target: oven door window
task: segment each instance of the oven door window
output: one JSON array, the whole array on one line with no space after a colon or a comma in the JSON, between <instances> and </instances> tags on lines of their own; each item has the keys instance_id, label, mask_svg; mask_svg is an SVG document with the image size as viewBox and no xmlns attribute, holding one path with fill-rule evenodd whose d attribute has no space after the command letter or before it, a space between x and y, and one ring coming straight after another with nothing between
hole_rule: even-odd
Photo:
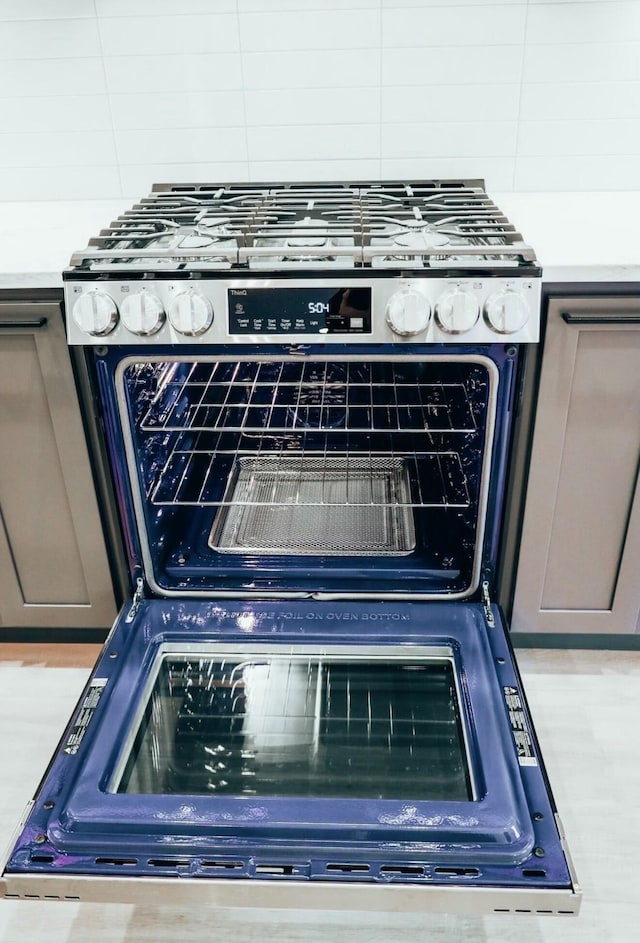
<instances>
[{"instance_id":1,"label":"oven door window","mask_svg":"<svg viewBox=\"0 0 640 943\"><path fill-rule=\"evenodd\" d=\"M132 731L132 742L111 785L115 792L236 796L280 796L391 799L471 801L474 797L453 659L449 657L397 658L388 661L362 656L329 655L199 656L178 653L161 655L157 672Z\"/></svg>"}]
</instances>

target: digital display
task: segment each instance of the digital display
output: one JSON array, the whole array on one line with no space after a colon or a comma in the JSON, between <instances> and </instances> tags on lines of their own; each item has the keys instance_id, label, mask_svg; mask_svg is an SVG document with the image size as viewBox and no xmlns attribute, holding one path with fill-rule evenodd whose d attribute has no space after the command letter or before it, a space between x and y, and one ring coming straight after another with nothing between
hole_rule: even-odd
<instances>
[{"instance_id":1,"label":"digital display","mask_svg":"<svg viewBox=\"0 0 640 943\"><path fill-rule=\"evenodd\" d=\"M313 288L228 288L229 318L229 334L264 334L268 335L285 334L371 334L371 317L372 291L370 287L320 287Z\"/></svg>"}]
</instances>

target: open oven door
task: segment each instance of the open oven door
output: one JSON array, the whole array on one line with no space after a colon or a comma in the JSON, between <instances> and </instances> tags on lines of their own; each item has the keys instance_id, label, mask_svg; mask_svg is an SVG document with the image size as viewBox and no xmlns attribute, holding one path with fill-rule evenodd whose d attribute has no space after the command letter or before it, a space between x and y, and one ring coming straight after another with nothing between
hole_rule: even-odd
<instances>
[{"instance_id":1,"label":"open oven door","mask_svg":"<svg viewBox=\"0 0 640 943\"><path fill-rule=\"evenodd\" d=\"M166 601L140 598L119 617L45 777L4 860L0 889L4 897L159 903L211 903L223 906L399 911L578 913L580 897L501 613L489 603L303 600L273 601Z\"/></svg>"}]
</instances>

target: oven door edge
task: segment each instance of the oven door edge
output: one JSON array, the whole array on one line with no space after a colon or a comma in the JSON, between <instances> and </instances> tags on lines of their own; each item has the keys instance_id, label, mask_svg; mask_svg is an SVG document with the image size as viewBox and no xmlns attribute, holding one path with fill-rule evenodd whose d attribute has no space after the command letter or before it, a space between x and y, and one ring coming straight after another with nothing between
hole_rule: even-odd
<instances>
[{"instance_id":1,"label":"oven door edge","mask_svg":"<svg viewBox=\"0 0 640 943\"><path fill-rule=\"evenodd\" d=\"M151 905L210 906L229 908L266 908L270 909L364 911L394 913L507 914L512 913L538 915L577 915L581 896L577 889L506 889L453 886L348 883L344 884L283 880L264 881L218 878L213 881L185 878L67 877L5 874L0 881L0 891L6 899L41 899L80 902L114 902Z\"/></svg>"}]
</instances>

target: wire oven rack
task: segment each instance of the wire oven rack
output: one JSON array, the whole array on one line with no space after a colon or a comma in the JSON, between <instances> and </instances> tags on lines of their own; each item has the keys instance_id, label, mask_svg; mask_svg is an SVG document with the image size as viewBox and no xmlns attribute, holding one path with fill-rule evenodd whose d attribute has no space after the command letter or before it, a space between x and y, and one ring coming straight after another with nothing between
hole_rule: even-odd
<instances>
[{"instance_id":1,"label":"wire oven rack","mask_svg":"<svg viewBox=\"0 0 640 943\"><path fill-rule=\"evenodd\" d=\"M155 506L217 508L208 541L210 549L233 553L331 554L408 554L415 548L414 508L468 508L473 501L462 439L476 441L484 435L475 373L444 379L425 374L421 363L300 361L284 360L177 363L159 365L155 392L139 410L137 426L150 452L159 452L146 481L147 498Z\"/></svg>"}]
</instances>

